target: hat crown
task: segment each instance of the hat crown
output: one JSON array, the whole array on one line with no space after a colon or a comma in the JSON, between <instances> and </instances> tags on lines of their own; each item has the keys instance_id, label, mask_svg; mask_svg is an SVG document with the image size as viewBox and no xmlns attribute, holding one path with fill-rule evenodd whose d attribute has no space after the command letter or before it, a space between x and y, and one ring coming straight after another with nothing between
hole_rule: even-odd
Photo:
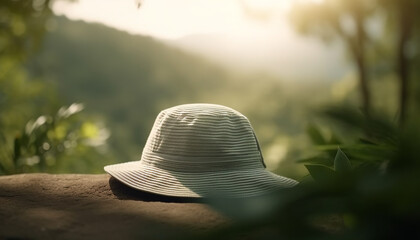
<instances>
[{"instance_id":1,"label":"hat crown","mask_svg":"<svg viewBox=\"0 0 420 240\"><path fill-rule=\"evenodd\" d=\"M202 171L207 169L212 172L216 168L222 168L226 170L229 168L258 168L264 167L261 154L256 137L250 123L246 117L240 113L230 108L224 106L212 104L187 104L174 107L164 110L158 115L143 151L142 158L142 163L158 166L162 168L170 170L193 171Z\"/></svg>"},{"instance_id":2,"label":"hat crown","mask_svg":"<svg viewBox=\"0 0 420 240\"><path fill-rule=\"evenodd\" d=\"M206 104L190 104L173 107L165 110L158 115L143 151L141 160L131 162L109 165L103 169L122 182L134 188L154 193L171 196L188 197L250 197L268 193L274 190L293 186L298 183L291 179L273 174L265 169L258 142L250 123L244 115L232 109L220 105Z\"/></svg>"}]
</instances>

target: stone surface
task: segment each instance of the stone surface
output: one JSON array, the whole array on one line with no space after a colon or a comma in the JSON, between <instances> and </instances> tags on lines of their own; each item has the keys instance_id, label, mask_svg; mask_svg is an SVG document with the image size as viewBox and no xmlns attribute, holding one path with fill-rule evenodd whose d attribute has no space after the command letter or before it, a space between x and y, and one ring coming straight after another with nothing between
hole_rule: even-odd
<instances>
[{"instance_id":1,"label":"stone surface","mask_svg":"<svg viewBox=\"0 0 420 240\"><path fill-rule=\"evenodd\" d=\"M208 233L230 223L228 219L204 204L195 199L175 198L161 196L132 189L122 184L107 174L93 175L63 174L59 175L43 174L21 174L23 175L0 176L0 239L169 239L191 237Z\"/></svg>"}]
</instances>

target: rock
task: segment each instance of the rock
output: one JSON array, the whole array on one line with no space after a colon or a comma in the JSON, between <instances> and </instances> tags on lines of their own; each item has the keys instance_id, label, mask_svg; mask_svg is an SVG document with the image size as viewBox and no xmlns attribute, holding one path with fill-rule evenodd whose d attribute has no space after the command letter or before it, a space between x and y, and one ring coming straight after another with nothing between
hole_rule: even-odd
<instances>
[{"instance_id":1,"label":"rock","mask_svg":"<svg viewBox=\"0 0 420 240\"><path fill-rule=\"evenodd\" d=\"M0 239L168 239L189 237L208 233L230 223L227 218L196 199L177 198L161 196L132 189L106 174L96 175L63 174L59 175L43 174L21 174L23 175L0 176Z\"/></svg>"}]
</instances>

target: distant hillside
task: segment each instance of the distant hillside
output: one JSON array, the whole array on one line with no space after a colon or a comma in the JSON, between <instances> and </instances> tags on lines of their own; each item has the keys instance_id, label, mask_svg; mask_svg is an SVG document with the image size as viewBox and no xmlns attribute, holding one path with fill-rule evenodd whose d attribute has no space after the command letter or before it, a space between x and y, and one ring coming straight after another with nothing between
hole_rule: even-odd
<instances>
[{"instance_id":1,"label":"distant hillside","mask_svg":"<svg viewBox=\"0 0 420 240\"><path fill-rule=\"evenodd\" d=\"M238 36L210 34L194 35L187 36L174 41L167 41L171 44L189 52L199 54L215 61L215 62L246 71L264 71L280 77L286 81L300 81L304 82L335 81L341 80L344 75L351 70L351 67L343 56L344 49L337 43L331 43L328 45L316 39L310 37L300 36L291 29L289 24L283 23L283 25L279 26L280 32L274 32L270 35L254 36L250 38L243 37L238 40Z\"/></svg>"},{"instance_id":2,"label":"distant hillside","mask_svg":"<svg viewBox=\"0 0 420 240\"><path fill-rule=\"evenodd\" d=\"M73 22L61 17L57 17L57 30L47 35L40 53L30 62L29 67L34 76L46 76L51 81L55 83L63 97L69 102L85 102L89 111L104 115L113 127L114 140L131 135L130 139L138 146L145 140L155 117L159 110L173 104L197 100L199 92L207 91L224 86L228 74L223 68L209 64L204 60L165 45L147 37L134 36L97 24L89 24L81 21Z\"/></svg>"},{"instance_id":3,"label":"distant hillside","mask_svg":"<svg viewBox=\"0 0 420 240\"><path fill-rule=\"evenodd\" d=\"M317 84L285 85L278 79L262 74L238 74L195 55L189 54L147 37L135 36L97 24L92 24L79 21L71 21L62 17L56 17L57 29L47 35L41 50L27 65L32 75L43 78L55 85L67 103L74 102L84 102L89 113L100 116L111 130L110 142L113 150L118 153L119 161L135 160L139 156L154 120L160 110L178 104L196 102L211 102L233 107L248 116L262 142L263 148L267 149L279 137L301 135L306 119L307 110L318 102L320 96L326 98L327 94L312 94L316 92L329 91L324 85ZM306 97L309 91L312 95L310 103Z\"/></svg>"}]
</instances>

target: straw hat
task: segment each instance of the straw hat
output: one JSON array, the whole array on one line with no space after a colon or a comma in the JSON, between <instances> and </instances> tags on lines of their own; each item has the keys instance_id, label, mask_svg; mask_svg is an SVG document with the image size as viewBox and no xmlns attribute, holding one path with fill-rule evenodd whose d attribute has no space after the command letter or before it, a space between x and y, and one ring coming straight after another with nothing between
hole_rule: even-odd
<instances>
[{"instance_id":1,"label":"straw hat","mask_svg":"<svg viewBox=\"0 0 420 240\"><path fill-rule=\"evenodd\" d=\"M253 130L247 118L239 112L225 106L210 104L187 104L177 106L164 110L158 115L142 153L141 160L105 166L105 171L123 183L136 189L163 195L181 197L212 197L216 196L231 197L250 197L264 194L277 189L291 187L297 184L295 180L276 175L266 170L258 142Z\"/></svg>"}]
</instances>

